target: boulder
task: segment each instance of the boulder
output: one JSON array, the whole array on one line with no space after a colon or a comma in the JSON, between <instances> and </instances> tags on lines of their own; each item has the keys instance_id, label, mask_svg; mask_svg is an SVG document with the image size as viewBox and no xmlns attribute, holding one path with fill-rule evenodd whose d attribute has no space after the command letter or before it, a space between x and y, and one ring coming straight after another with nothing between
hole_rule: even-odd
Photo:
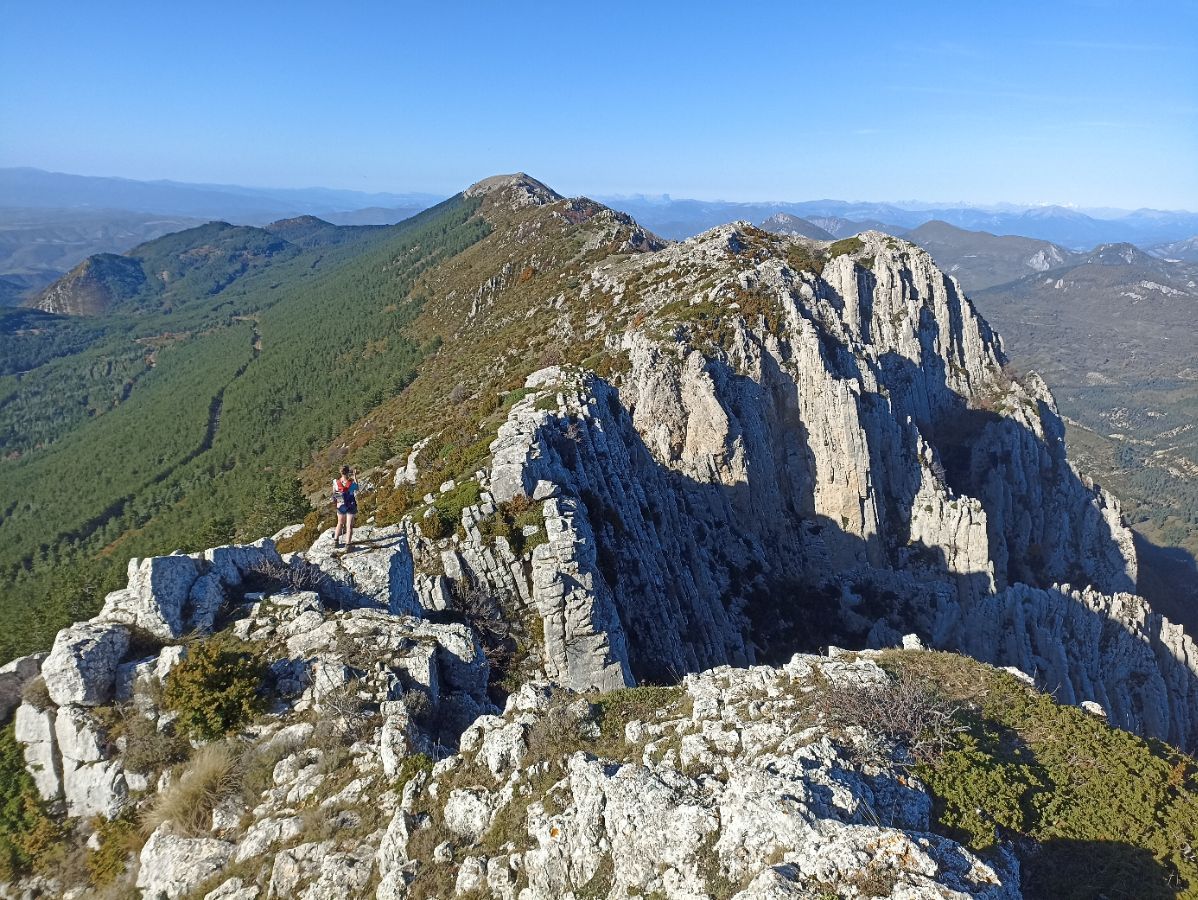
<instances>
[{"instance_id":1,"label":"boulder","mask_svg":"<svg viewBox=\"0 0 1198 900\"><path fill-rule=\"evenodd\" d=\"M184 838L171 833L169 823L165 823L155 830L141 851L140 862L136 884L141 891L143 900L176 900L225 868L235 847L229 842L208 838Z\"/></svg>"},{"instance_id":2,"label":"boulder","mask_svg":"<svg viewBox=\"0 0 1198 900\"><path fill-rule=\"evenodd\" d=\"M321 870L322 862L332 849L333 845L331 841L305 843L279 852L275 857L268 888L267 897L271 900L287 900L299 896L298 890L302 883L317 877Z\"/></svg>"},{"instance_id":3,"label":"boulder","mask_svg":"<svg viewBox=\"0 0 1198 900\"><path fill-rule=\"evenodd\" d=\"M187 630L203 633L211 631L214 623L227 598L220 576L215 572L210 572L196 579L189 592L185 625Z\"/></svg>"},{"instance_id":4,"label":"boulder","mask_svg":"<svg viewBox=\"0 0 1198 900\"><path fill-rule=\"evenodd\" d=\"M386 610L394 615L421 616L422 607L416 593L413 560L408 538L401 526L378 527L366 525L354 530L354 552L343 553L334 546L331 530L321 535L305 555L308 561L318 566L329 578L329 589L344 609L366 607Z\"/></svg>"},{"instance_id":5,"label":"boulder","mask_svg":"<svg viewBox=\"0 0 1198 900\"><path fill-rule=\"evenodd\" d=\"M83 818L97 816L112 819L121 813L127 801L128 787L122 767L117 759L90 763L79 763L63 757L63 792L68 815Z\"/></svg>"},{"instance_id":6,"label":"boulder","mask_svg":"<svg viewBox=\"0 0 1198 900\"><path fill-rule=\"evenodd\" d=\"M238 845L234 861L240 863L260 857L273 846L292 840L300 836L303 831L303 820L297 816L273 817L258 821L248 829Z\"/></svg>"},{"instance_id":7,"label":"boulder","mask_svg":"<svg viewBox=\"0 0 1198 900\"><path fill-rule=\"evenodd\" d=\"M495 812L495 798L486 790L475 788L453 790L446 801L444 812L444 821L449 830L467 841L476 842L486 833Z\"/></svg>"},{"instance_id":8,"label":"boulder","mask_svg":"<svg viewBox=\"0 0 1198 900\"><path fill-rule=\"evenodd\" d=\"M204 900L257 900L261 890L257 885L253 884L246 885L243 879L236 876L227 880L204 896Z\"/></svg>"},{"instance_id":9,"label":"boulder","mask_svg":"<svg viewBox=\"0 0 1198 900\"><path fill-rule=\"evenodd\" d=\"M20 704L22 692L27 684L40 673L41 666L46 657L46 653L39 653L18 658L0 667L0 722L6 721Z\"/></svg>"},{"instance_id":10,"label":"boulder","mask_svg":"<svg viewBox=\"0 0 1198 900\"><path fill-rule=\"evenodd\" d=\"M60 706L74 704L88 706L103 705L112 699L118 666L129 645L130 635L128 628L120 624L102 621L77 623L59 632L52 649L42 666L42 673L50 698Z\"/></svg>"},{"instance_id":11,"label":"boulder","mask_svg":"<svg viewBox=\"0 0 1198 900\"><path fill-rule=\"evenodd\" d=\"M182 636L187 628L186 614L191 591L201 572L201 563L190 556L173 555L143 559L131 558L128 568L129 581L126 588L109 594L97 619L108 622L119 622L139 628L162 640L174 640Z\"/></svg>"},{"instance_id":12,"label":"boulder","mask_svg":"<svg viewBox=\"0 0 1198 900\"><path fill-rule=\"evenodd\" d=\"M112 750L103 727L86 708L75 706L59 708L55 722L55 736L62 767L63 794L69 815L79 817L102 816L111 820L123 810L128 796L128 787L121 762L112 758Z\"/></svg>"},{"instance_id":13,"label":"boulder","mask_svg":"<svg viewBox=\"0 0 1198 900\"><path fill-rule=\"evenodd\" d=\"M265 538L251 544L243 545L230 545L209 549L204 552L204 559L210 564L210 571L218 577L221 583L228 587L238 586L248 573L270 566L277 566L281 569L285 567L273 540Z\"/></svg>"},{"instance_id":14,"label":"boulder","mask_svg":"<svg viewBox=\"0 0 1198 900\"><path fill-rule=\"evenodd\" d=\"M362 895L370 880L373 867L372 854L367 846L358 846L354 851L329 853L321 859L316 877L302 895L303 900L344 900Z\"/></svg>"}]
</instances>

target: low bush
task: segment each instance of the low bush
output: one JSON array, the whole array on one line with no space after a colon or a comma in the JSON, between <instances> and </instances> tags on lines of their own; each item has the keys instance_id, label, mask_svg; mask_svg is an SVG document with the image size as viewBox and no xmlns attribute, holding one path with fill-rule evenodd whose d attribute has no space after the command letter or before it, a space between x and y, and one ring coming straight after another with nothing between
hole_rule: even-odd
<instances>
[{"instance_id":1,"label":"low bush","mask_svg":"<svg viewBox=\"0 0 1198 900\"><path fill-rule=\"evenodd\" d=\"M186 658L171 671L166 680L164 698L166 708L179 713L179 722L190 736L202 740L211 740L234 731L265 710L265 682L267 669L258 651L250 645L215 638L193 643Z\"/></svg>"},{"instance_id":2,"label":"low bush","mask_svg":"<svg viewBox=\"0 0 1198 900\"><path fill-rule=\"evenodd\" d=\"M499 504L493 516L480 522L479 527L484 536L491 539L502 537L506 539L513 554L520 556L529 552L547 539L542 503L533 501L524 495L518 495L510 501ZM525 526L537 526L538 532L528 536L523 534Z\"/></svg>"},{"instance_id":3,"label":"low bush","mask_svg":"<svg viewBox=\"0 0 1198 900\"><path fill-rule=\"evenodd\" d=\"M44 678L39 675L27 682L22 691L22 701L37 710L44 711L55 706L49 695Z\"/></svg>"},{"instance_id":4,"label":"low bush","mask_svg":"<svg viewBox=\"0 0 1198 900\"><path fill-rule=\"evenodd\" d=\"M277 763L306 745L305 740L276 740L262 744L251 744L243 750L239 764L241 780L240 787L243 803L250 808L257 806L262 800L263 793L274 786L273 772Z\"/></svg>"},{"instance_id":5,"label":"low bush","mask_svg":"<svg viewBox=\"0 0 1198 900\"><path fill-rule=\"evenodd\" d=\"M186 760L189 756L192 748L183 734L172 724L162 729L153 721L132 708L122 708L125 750L122 758L125 770L152 775Z\"/></svg>"},{"instance_id":6,"label":"low bush","mask_svg":"<svg viewBox=\"0 0 1198 900\"><path fill-rule=\"evenodd\" d=\"M408 782L423 772L431 772L433 767L433 761L428 755L422 753L406 756L401 762L393 784L396 790L402 797L403 791Z\"/></svg>"},{"instance_id":7,"label":"low bush","mask_svg":"<svg viewBox=\"0 0 1198 900\"><path fill-rule=\"evenodd\" d=\"M900 672L881 684L869 686L841 683L824 686L814 694L815 706L825 723L834 728L861 727L876 741L868 747L857 746L858 752L879 762L889 759L891 745L898 745L906 750L916 762L926 762L938 758L965 729L958 718L962 706L946 699L931 681Z\"/></svg>"},{"instance_id":8,"label":"low bush","mask_svg":"<svg viewBox=\"0 0 1198 900\"><path fill-rule=\"evenodd\" d=\"M827 250L829 258L834 258L838 256L860 252L865 246L864 242L857 235L839 240L831 244Z\"/></svg>"},{"instance_id":9,"label":"low bush","mask_svg":"<svg viewBox=\"0 0 1198 900\"><path fill-rule=\"evenodd\" d=\"M435 500L432 505L433 515L418 520L422 531L427 538L436 539L448 537L453 534L460 524L462 512L466 507L478 504L482 496L479 482L471 480L463 483Z\"/></svg>"},{"instance_id":10,"label":"low bush","mask_svg":"<svg viewBox=\"0 0 1198 900\"><path fill-rule=\"evenodd\" d=\"M1198 762L1165 744L1140 738L1078 708L1061 705L1005 673L953 654L891 652L879 661L886 668L935 683L943 695L961 704L965 726L940 756L916 766L915 772L933 794L935 828L977 851L986 851L1000 839L1015 845L1020 856L1025 896L1081 900L1100 896L1144 899L1198 896L1198 853L1194 852L1198 825Z\"/></svg>"},{"instance_id":11,"label":"low bush","mask_svg":"<svg viewBox=\"0 0 1198 900\"><path fill-rule=\"evenodd\" d=\"M245 577L245 589L251 591L259 591L266 594L273 594L294 591L313 591L325 597L331 590L330 581L327 574L318 566L305 560L299 559L290 564L286 564L263 559L251 566Z\"/></svg>"}]
</instances>

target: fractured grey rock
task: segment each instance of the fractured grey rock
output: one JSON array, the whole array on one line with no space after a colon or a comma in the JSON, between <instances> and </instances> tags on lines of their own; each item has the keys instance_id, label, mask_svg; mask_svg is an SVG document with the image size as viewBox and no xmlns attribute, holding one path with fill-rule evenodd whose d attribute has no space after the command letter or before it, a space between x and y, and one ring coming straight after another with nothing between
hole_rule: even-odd
<instances>
[{"instance_id":1,"label":"fractured grey rock","mask_svg":"<svg viewBox=\"0 0 1198 900\"><path fill-rule=\"evenodd\" d=\"M42 799L48 801L60 800L63 791L62 776L62 760L58 751L55 729L56 711L52 709L41 710L25 703L17 708L14 719L15 738L22 746L26 766Z\"/></svg>"},{"instance_id":2,"label":"fractured grey rock","mask_svg":"<svg viewBox=\"0 0 1198 900\"><path fill-rule=\"evenodd\" d=\"M129 630L121 624L94 621L77 623L59 632L52 649L42 666L42 674L51 699L59 706L75 704L87 706L103 705L112 699L118 666L129 645Z\"/></svg>"},{"instance_id":3,"label":"fractured grey rock","mask_svg":"<svg viewBox=\"0 0 1198 900\"><path fill-rule=\"evenodd\" d=\"M42 663L46 657L46 653L37 653L14 659L0 668L0 722L6 721L21 702L22 693L27 684L39 675Z\"/></svg>"},{"instance_id":4,"label":"fractured grey rock","mask_svg":"<svg viewBox=\"0 0 1198 900\"><path fill-rule=\"evenodd\" d=\"M163 824L154 831L141 851L136 885L142 892L143 900L178 900L200 884L225 868L234 849L233 843L210 838L187 838L171 834L168 824Z\"/></svg>"},{"instance_id":5,"label":"fractured grey rock","mask_svg":"<svg viewBox=\"0 0 1198 900\"><path fill-rule=\"evenodd\" d=\"M182 636L187 629L186 608L192 588L201 573L201 564L191 556L176 555L130 560L128 568L129 583L126 588L109 594L97 619L106 622L118 622L139 628L162 640L173 640Z\"/></svg>"}]
</instances>

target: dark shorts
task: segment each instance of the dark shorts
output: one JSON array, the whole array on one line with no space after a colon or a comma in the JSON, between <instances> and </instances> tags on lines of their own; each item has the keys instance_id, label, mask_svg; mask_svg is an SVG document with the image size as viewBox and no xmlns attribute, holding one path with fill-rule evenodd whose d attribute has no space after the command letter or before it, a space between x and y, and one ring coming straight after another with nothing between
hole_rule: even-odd
<instances>
[{"instance_id":1,"label":"dark shorts","mask_svg":"<svg viewBox=\"0 0 1198 900\"><path fill-rule=\"evenodd\" d=\"M351 503L343 503L338 505L337 510L338 514L342 515L347 514L357 515L358 510L356 502Z\"/></svg>"}]
</instances>

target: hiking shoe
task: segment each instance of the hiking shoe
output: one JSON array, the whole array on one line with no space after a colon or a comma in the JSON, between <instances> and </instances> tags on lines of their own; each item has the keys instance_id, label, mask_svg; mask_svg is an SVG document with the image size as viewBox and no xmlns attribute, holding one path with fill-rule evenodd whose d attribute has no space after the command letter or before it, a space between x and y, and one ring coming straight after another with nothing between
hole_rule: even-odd
<instances>
[{"instance_id":1,"label":"hiking shoe","mask_svg":"<svg viewBox=\"0 0 1198 900\"><path fill-rule=\"evenodd\" d=\"M343 545L340 539L335 539L334 543L335 547L339 548Z\"/></svg>"}]
</instances>

